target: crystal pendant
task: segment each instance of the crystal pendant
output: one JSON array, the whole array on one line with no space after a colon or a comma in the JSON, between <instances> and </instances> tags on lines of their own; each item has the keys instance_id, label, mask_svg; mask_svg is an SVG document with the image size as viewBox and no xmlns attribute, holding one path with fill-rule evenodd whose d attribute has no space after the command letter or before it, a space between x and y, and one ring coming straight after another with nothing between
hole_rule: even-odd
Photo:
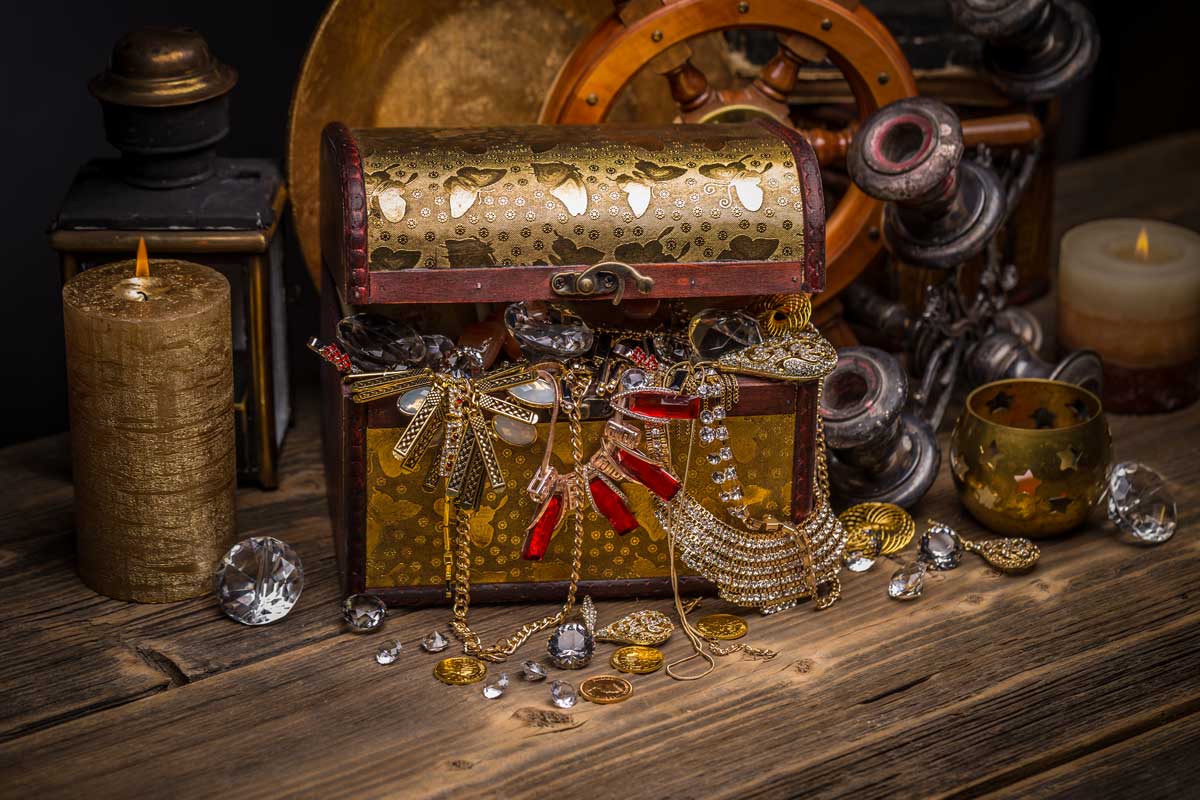
<instances>
[{"instance_id":1,"label":"crystal pendant","mask_svg":"<svg viewBox=\"0 0 1200 800\"><path fill-rule=\"evenodd\" d=\"M360 313L343 318L337 325L336 336L355 366L365 371L383 371L422 365L427 356L428 346L425 338L419 335L413 327L377 314Z\"/></svg>"},{"instance_id":2,"label":"crystal pendant","mask_svg":"<svg viewBox=\"0 0 1200 800\"><path fill-rule=\"evenodd\" d=\"M509 678L507 672L502 672L497 680L484 684L482 691L483 696L488 699L496 699L503 695L509 684Z\"/></svg>"},{"instance_id":3,"label":"crystal pendant","mask_svg":"<svg viewBox=\"0 0 1200 800\"><path fill-rule=\"evenodd\" d=\"M369 594L354 594L344 600L342 606L343 617L355 632L369 632L378 629L382 624L386 615L386 605L379 597Z\"/></svg>"},{"instance_id":4,"label":"crystal pendant","mask_svg":"<svg viewBox=\"0 0 1200 800\"><path fill-rule=\"evenodd\" d=\"M591 349L593 344L593 334L582 319L561 308L534 301L512 303L505 310L504 321L507 328L516 340L524 354L532 361L541 358L566 359L581 356Z\"/></svg>"},{"instance_id":5,"label":"crystal pendant","mask_svg":"<svg viewBox=\"0 0 1200 800\"><path fill-rule=\"evenodd\" d=\"M843 556L843 565L852 572L859 573L865 572L871 568L880 554L881 546L881 538L877 531L867 531L864 536L853 539L849 542Z\"/></svg>"},{"instance_id":6,"label":"crystal pendant","mask_svg":"<svg viewBox=\"0 0 1200 800\"><path fill-rule=\"evenodd\" d=\"M440 631L434 630L424 637L421 643L421 648L427 652L434 653L441 652L447 648L449 643L448 639L441 634Z\"/></svg>"},{"instance_id":7,"label":"crystal pendant","mask_svg":"<svg viewBox=\"0 0 1200 800\"><path fill-rule=\"evenodd\" d=\"M554 705L560 708L567 709L572 707L577 704L578 696L577 691L571 683L564 681L557 680L552 682L550 689L551 698Z\"/></svg>"},{"instance_id":8,"label":"crystal pendant","mask_svg":"<svg viewBox=\"0 0 1200 800\"><path fill-rule=\"evenodd\" d=\"M534 425L499 414L494 417L492 424L495 433L502 441L517 446L526 446L537 440L537 430Z\"/></svg>"},{"instance_id":9,"label":"crystal pendant","mask_svg":"<svg viewBox=\"0 0 1200 800\"><path fill-rule=\"evenodd\" d=\"M260 625L274 622L286 616L300 597L304 582L301 561L292 548L281 540L271 537L251 537L236 544L222 557L215 574L215 589L221 608L229 617L248 625Z\"/></svg>"},{"instance_id":10,"label":"crystal pendant","mask_svg":"<svg viewBox=\"0 0 1200 800\"><path fill-rule=\"evenodd\" d=\"M920 559L936 570L947 570L955 568L959 565L965 551L963 541L956 531L947 525L931 521L929 527L922 535L919 546Z\"/></svg>"},{"instance_id":11,"label":"crystal pendant","mask_svg":"<svg viewBox=\"0 0 1200 800\"><path fill-rule=\"evenodd\" d=\"M921 562L915 562L902 567L893 574L888 585L888 593L891 598L899 600L911 600L920 596L923 590L927 566Z\"/></svg>"},{"instance_id":12,"label":"crystal pendant","mask_svg":"<svg viewBox=\"0 0 1200 800\"><path fill-rule=\"evenodd\" d=\"M1171 538L1176 530L1177 505L1164 479L1156 472L1144 464L1136 462L1123 462L1115 465L1110 469L1107 482L1107 512L1110 519L1122 531L1141 543L1160 544Z\"/></svg>"},{"instance_id":13,"label":"crystal pendant","mask_svg":"<svg viewBox=\"0 0 1200 800\"><path fill-rule=\"evenodd\" d=\"M594 637L582 622L567 622L559 625L548 641L547 650L552 664L559 669L579 669L585 667L591 660L595 647Z\"/></svg>"},{"instance_id":14,"label":"crystal pendant","mask_svg":"<svg viewBox=\"0 0 1200 800\"><path fill-rule=\"evenodd\" d=\"M548 677L548 673L545 667L537 661L531 660L526 660L522 665L522 674L525 680L533 682L544 680Z\"/></svg>"},{"instance_id":15,"label":"crystal pendant","mask_svg":"<svg viewBox=\"0 0 1200 800\"><path fill-rule=\"evenodd\" d=\"M692 319L689 325L689 338L696 353L705 360L715 360L725 353L763 342L762 335L756 320L745 312L716 309L706 309L697 313Z\"/></svg>"},{"instance_id":16,"label":"crystal pendant","mask_svg":"<svg viewBox=\"0 0 1200 800\"><path fill-rule=\"evenodd\" d=\"M387 665L396 661L402 649L402 643L398 640L391 641L391 643L380 648L376 654L375 659L380 665Z\"/></svg>"},{"instance_id":17,"label":"crystal pendant","mask_svg":"<svg viewBox=\"0 0 1200 800\"><path fill-rule=\"evenodd\" d=\"M535 407L553 407L556 397L555 384L539 376L531 381L511 387L507 391L513 397L522 402Z\"/></svg>"}]
</instances>

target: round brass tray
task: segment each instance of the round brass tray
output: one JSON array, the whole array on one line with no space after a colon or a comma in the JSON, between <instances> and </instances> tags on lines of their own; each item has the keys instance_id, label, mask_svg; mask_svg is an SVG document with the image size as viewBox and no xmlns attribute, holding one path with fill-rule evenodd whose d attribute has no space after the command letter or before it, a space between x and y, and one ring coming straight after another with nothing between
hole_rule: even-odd
<instances>
[{"instance_id":1,"label":"round brass tray","mask_svg":"<svg viewBox=\"0 0 1200 800\"><path fill-rule=\"evenodd\" d=\"M288 140L288 177L298 236L308 270L319 287L319 145L321 131L328 122L339 121L353 127L426 126L459 127L535 123L544 100L568 54L614 9L610 0L373 0L333 0L317 29L304 60L292 100ZM652 73L637 78L608 119L669 122L676 113L664 80ZM719 38L707 44L710 51L720 47Z\"/></svg>"}]
</instances>

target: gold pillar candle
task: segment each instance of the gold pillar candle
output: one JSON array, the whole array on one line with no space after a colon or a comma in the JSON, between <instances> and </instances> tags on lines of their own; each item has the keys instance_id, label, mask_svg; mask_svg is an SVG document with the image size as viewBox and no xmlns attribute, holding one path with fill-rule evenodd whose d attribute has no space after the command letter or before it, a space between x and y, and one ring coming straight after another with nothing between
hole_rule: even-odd
<instances>
[{"instance_id":1,"label":"gold pillar candle","mask_svg":"<svg viewBox=\"0 0 1200 800\"><path fill-rule=\"evenodd\" d=\"M1102 219L1083 224L1067 232L1061 240L1058 297L1058 337L1063 349L1092 349L1099 353L1105 366L1104 405L1109 412L1146 412L1168 410L1194 402L1200 389L1200 234L1166 222L1138 219Z\"/></svg>"},{"instance_id":2,"label":"gold pillar candle","mask_svg":"<svg viewBox=\"0 0 1200 800\"><path fill-rule=\"evenodd\" d=\"M184 261L150 261L148 277L136 277L134 260L83 271L63 289L79 570L85 583L100 593L122 600L169 602L210 592L214 565L234 540L235 444L234 432L230 287L224 276L209 268Z\"/></svg>"}]
</instances>

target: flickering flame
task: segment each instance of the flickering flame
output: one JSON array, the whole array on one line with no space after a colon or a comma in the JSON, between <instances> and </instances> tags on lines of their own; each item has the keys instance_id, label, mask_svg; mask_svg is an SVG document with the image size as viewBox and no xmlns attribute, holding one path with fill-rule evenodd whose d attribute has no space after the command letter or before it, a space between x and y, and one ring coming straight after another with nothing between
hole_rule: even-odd
<instances>
[{"instance_id":1,"label":"flickering flame","mask_svg":"<svg viewBox=\"0 0 1200 800\"><path fill-rule=\"evenodd\" d=\"M1140 230L1135 243L1135 253L1138 260L1145 261L1149 261L1149 240L1146 228L1143 226Z\"/></svg>"},{"instance_id":2,"label":"flickering flame","mask_svg":"<svg viewBox=\"0 0 1200 800\"><path fill-rule=\"evenodd\" d=\"M136 258L135 278L146 278L150 276L149 264L146 245L144 239L140 237L139 240Z\"/></svg>"}]
</instances>

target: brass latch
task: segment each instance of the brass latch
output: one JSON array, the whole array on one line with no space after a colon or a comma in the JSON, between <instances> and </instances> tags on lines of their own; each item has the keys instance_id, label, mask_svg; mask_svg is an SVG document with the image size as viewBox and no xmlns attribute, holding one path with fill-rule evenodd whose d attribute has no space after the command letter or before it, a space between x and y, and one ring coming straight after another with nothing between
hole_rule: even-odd
<instances>
[{"instance_id":1,"label":"brass latch","mask_svg":"<svg viewBox=\"0 0 1200 800\"><path fill-rule=\"evenodd\" d=\"M632 280L637 291L643 294L649 293L655 284L653 278L643 275L629 265L622 262L608 261L595 264L580 272L560 272L553 275L550 282L552 290L558 295L572 297L584 297L613 294L613 305L618 305L622 299L626 279Z\"/></svg>"}]
</instances>

